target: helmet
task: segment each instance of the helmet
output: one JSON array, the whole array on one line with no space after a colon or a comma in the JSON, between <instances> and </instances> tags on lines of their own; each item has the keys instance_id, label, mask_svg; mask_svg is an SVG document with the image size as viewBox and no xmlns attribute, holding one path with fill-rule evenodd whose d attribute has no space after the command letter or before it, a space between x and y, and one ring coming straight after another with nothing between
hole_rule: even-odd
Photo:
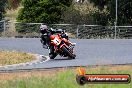
<instances>
[{"instance_id":1,"label":"helmet","mask_svg":"<svg viewBox=\"0 0 132 88\"><path fill-rule=\"evenodd\" d=\"M44 34L46 33L48 29L47 25L43 24L42 23L40 27L40 31L43 35Z\"/></svg>"}]
</instances>

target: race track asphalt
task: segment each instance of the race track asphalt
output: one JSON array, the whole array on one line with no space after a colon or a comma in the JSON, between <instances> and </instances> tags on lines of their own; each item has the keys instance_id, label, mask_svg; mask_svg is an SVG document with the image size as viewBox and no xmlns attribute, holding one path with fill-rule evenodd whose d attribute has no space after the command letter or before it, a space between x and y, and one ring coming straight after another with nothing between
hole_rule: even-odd
<instances>
[{"instance_id":1,"label":"race track asphalt","mask_svg":"<svg viewBox=\"0 0 132 88\"><path fill-rule=\"evenodd\" d=\"M10 70L25 69L48 68L60 67L77 66L82 66L97 65L101 65L118 64L131 64L132 62L132 40L130 39L70 39L71 41L76 43L75 51L77 56L76 59L72 60L65 59L62 57L57 56L56 60L50 60L46 62L42 62L40 63L27 65L21 66L11 66L4 68L6 67L0 67L0 70ZM37 54L48 56L48 50L43 49L39 38L0 38L0 50L5 50L12 51L12 50L25 52Z\"/></svg>"}]
</instances>

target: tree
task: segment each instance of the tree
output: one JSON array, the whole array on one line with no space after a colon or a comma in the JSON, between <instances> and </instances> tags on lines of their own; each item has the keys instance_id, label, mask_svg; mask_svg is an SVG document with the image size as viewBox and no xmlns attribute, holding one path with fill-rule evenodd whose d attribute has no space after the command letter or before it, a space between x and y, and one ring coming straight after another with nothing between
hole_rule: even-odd
<instances>
[{"instance_id":1,"label":"tree","mask_svg":"<svg viewBox=\"0 0 132 88\"><path fill-rule=\"evenodd\" d=\"M14 9L18 7L21 1L22 0L0 0L0 20L3 19L5 13L5 9Z\"/></svg>"},{"instance_id":2,"label":"tree","mask_svg":"<svg viewBox=\"0 0 132 88\"><path fill-rule=\"evenodd\" d=\"M61 15L66 8L69 7L72 1L73 0L22 0L22 3L23 7L19 12L19 14L17 20L20 22L34 22L41 23L39 22L44 23L58 23L61 19Z\"/></svg>"},{"instance_id":3,"label":"tree","mask_svg":"<svg viewBox=\"0 0 132 88\"><path fill-rule=\"evenodd\" d=\"M90 12L85 14L81 12L80 11L75 9L76 8L72 6L69 8L63 13L61 18L64 20L60 22L64 23L75 24L89 24L90 25L94 24L92 18L93 18L92 15L92 11L88 11Z\"/></svg>"},{"instance_id":4,"label":"tree","mask_svg":"<svg viewBox=\"0 0 132 88\"><path fill-rule=\"evenodd\" d=\"M104 18L104 16L106 20L105 20L107 24L112 25L114 25L115 19L116 0L89 0L94 3L94 5L98 7L100 10L101 11L105 9L106 7L108 14L104 14L100 15L100 18L97 16L95 16L95 19L99 19ZM117 25L131 25L132 23L132 9L131 11L132 7L132 1L128 0L118 0L118 20Z\"/></svg>"},{"instance_id":5,"label":"tree","mask_svg":"<svg viewBox=\"0 0 132 88\"><path fill-rule=\"evenodd\" d=\"M1 21L5 12L5 10L6 0L0 0L0 19Z\"/></svg>"},{"instance_id":6,"label":"tree","mask_svg":"<svg viewBox=\"0 0 132 88\"><path fill-rule=\"evenodd\" d=\"M132 1L130 0L118 0L118 20L117 24L120 25L132 25Z\"/></svg>"},{"instance_id":7,"label":"tree","mask_svg":"<svg viewBox=\"0 0 132 88\"><path fill-rule=\"evenodd\" d=\"M7 8L10 9L16 9L20 4L21 0L7 0Z\"/></svg>"}]
</instances>

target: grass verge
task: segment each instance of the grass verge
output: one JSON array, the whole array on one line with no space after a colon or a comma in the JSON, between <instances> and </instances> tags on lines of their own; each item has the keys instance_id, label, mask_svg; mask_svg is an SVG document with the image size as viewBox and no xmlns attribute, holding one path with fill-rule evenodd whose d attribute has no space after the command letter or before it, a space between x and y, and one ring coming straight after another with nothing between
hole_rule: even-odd
<instances>
[{"instance_id":1,"label":"grass verge","mask_svg":"<svg viewBox=\"0 0 132 88\"><path fill-rule=\"evenodd\" d=\"M6 73L1 73L0 76L1 80L0 82L1 88L132 88L132 83L128 84L87 84L83 86L81 86L77 84L75 78L76 80L76 68L68 69L69 68L64 68L62 69L57 69L42 71L36 71L24 72ZM85 71L89 74L121 74L130 74L132 77L132 70L129 69L132 69L132 65L128 65L130 66L106 66L90 67L86 68L87 70ZM3 76L3 80L2 78Z\"/></svg>"},{"instance_id":2,"label":"grass verge","mask_svg":"<svg viewBox=\"0 0 132 88\"><path fill-rule=\"evenodd\" d=\"M9 51L0 51L0 66L9 65L23 63L28 62L36 59L34 55L28 54L23 52Z\"/></svg>"}]
</instances>

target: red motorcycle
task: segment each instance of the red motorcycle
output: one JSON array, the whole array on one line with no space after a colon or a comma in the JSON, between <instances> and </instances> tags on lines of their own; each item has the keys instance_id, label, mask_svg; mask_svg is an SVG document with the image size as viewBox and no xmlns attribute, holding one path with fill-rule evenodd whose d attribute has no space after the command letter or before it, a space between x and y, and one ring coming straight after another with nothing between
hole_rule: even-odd
<instances>
[{"instance_id":1,"label":"red motorcycle","mask_svg":"<svg viewBox=\"0 0 132 88\"><path fill-rule=\"evenodd\" d=\"M55 34L57 35L51 35L51 37L50 35L51 43L54 47L55 52L61 56L66 57L68 57L72 59L75 59L76 55L75 55L73 50L75 45L76 44L73 45L70 41L65 38L62 38L60 34Z\"/></svg>"}]
</instances>

